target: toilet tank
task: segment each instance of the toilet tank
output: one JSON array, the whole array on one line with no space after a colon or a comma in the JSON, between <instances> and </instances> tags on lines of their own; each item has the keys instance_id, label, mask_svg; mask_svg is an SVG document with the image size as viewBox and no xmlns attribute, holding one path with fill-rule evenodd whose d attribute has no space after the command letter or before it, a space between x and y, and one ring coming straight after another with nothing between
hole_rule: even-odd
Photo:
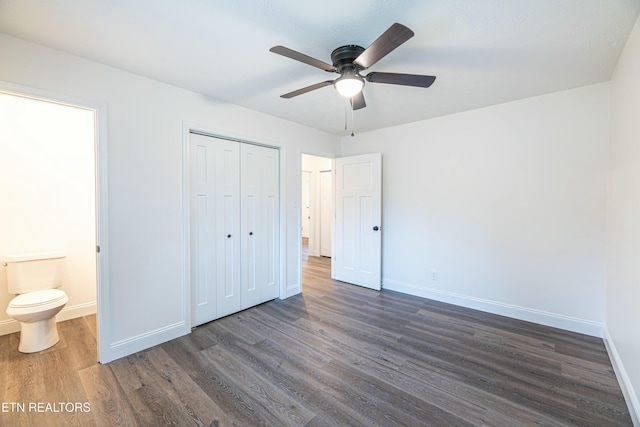
<instances>
[{"instance_id":1,"label":"toilet tank","mask_svg":"<svg viewBox=\"0 0 640 427\"><path fill-rule=\"evenodd\" d=\"M41 290L58 288L62 285L64 262L66 255L64 251L56 251L54 252L22 253L22 254L7 255L3 258L6 264L8 292L11 294L21 294Z\"/></svg>"}]
</instances>

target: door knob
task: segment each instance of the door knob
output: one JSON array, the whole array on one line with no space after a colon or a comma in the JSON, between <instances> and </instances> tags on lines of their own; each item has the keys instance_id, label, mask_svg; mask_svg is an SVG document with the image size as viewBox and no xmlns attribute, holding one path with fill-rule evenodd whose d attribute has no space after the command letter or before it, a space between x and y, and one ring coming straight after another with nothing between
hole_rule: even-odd
<instances>
[{"instance_id":1,"label":"door knob","mask_svg":"<svg viewBox=\"0 0 640 427\"><path fill-rule=\"evenodd\" d=\"M252 236L253 234L253 232L250 232L249 235Z\"/></svg>"},{"instance_id":2,"label":"door knob","mask_svg":"<svg viewBox=\"0 0 640 427\"><path fill-rule=\"evenodd\" d=\"M228 233L227 238L231 238L232 237L230 233L229 235Z\"/></svg>"},{"instance_id":3,"label":"door knob","mask_svg":"<svg viewBox=\"0 0 640 427\"><path fill-rule=\"evenodd\" d=\"M373 229L373 231L378 231L379 229L379 227L378 226L374 226Z\"/></svg>"}]
</instances>

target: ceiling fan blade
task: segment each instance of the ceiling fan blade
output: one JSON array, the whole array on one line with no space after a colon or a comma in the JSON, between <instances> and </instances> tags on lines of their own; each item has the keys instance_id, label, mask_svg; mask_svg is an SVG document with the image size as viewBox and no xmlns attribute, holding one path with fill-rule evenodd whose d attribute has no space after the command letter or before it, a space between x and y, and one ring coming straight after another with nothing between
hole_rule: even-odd
<instances>
[{"instance_id":1,"label":"ceiling fan blade","mask_svg":"<svg viewBox=\"0 0 640 427\"><path fill-rule=\"evenodd\" d=\"M370 72L365 78L368 82L377 83L382 83L400 85L420 87L427 88L431 86L436 79L436 77L432 76L408 74L393 73L375 72Z\"/></svg>"},{"instance_id":2,"label":"ceiling fan blade","mask_svg":"<svg viewBox=\"0 0 640 427\"><path fill-rule=\"evenodd\" d=\"M350 99L351 105L353 110L358 110L366 107L366 104L363 93L361 90L359 93L355 95Z\"/></svg>"},{"instance_id":3,"label":"ceiling fan blade","mask_svg":"<svg viewBox=\"0 0 640 427\"><path fill-rule=\"evenodd\" d=\"M369 68L385 56L405 42L409 39L414 36L414 32L407 27L399 23L395 23L390 27L380 36L363 52L354 60L355 64L365 69Z\"/></svg>"},{"instance_id":4,"label":"ceiling fan blade","mask_svg":"<svg viewBox=\"0 0 640 427\"><path fill-rule=\"evenodd\" d=\"M275 46L270 49L271 52L290 58L321 69L325 71L332 72L336 71L336 68L334 66L309 56L285 47L283 46Z\"/></svg>"},{"instance_id":5,"label":"ceiling fan blade","mask_svg":"<svg viewBox=\"0 0 640 427\"><path fill-rule=\"evenodd\" d=\"M333 80L329 80L312 85L281 95L281 98L285 98L288 99L296 96L301 95L314 90L327 86L331 85L335 82Z\"/></svg>"}]
</instances>

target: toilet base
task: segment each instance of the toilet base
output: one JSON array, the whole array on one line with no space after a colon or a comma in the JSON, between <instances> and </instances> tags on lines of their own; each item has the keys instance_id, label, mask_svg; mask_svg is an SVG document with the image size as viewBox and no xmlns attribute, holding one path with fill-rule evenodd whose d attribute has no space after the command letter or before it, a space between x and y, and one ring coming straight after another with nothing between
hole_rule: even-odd
<instances>
[{"instance_id":1,"label":"toilet base","mask_svg":"<svg viewBox=\"0 0 640 427\"><path fill-rule=\"evenodd\" d=\"M41 351L51 347L59 341L59 337L55 317L30 323L21 322L21 326L20 341L18 350L23 353L32 353Z\"/></svg>"}]
</instances>

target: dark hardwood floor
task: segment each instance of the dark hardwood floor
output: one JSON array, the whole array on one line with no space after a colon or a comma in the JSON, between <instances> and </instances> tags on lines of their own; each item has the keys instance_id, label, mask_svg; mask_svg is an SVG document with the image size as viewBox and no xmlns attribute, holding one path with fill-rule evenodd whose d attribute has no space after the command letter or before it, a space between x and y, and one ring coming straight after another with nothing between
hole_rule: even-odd
<instances>
[{"instance_id":1,"label":"dark hardwood floor","mask_svg":"<svg viewBox=\"0 0 640 427\"><path fill-rule=\"evenodd\" d=\"M378 292L329 280L329 259L304 256L304 293L283 301L276 300L196 328L189 335L102 366L96 363L94 316L59 323L61 342L40 354L24 355L17 351L19 334L0 336L1 426L52 426L61 425L194 426L258 425L355 426L391 425L412 426L527 426L532 425L631 426L631 420L601 339L586 336L388 291ZM21 411L11 403L57 404L58 412ZM67 402L89 405L69 413Z\"/></svg>"}]
</instances>

